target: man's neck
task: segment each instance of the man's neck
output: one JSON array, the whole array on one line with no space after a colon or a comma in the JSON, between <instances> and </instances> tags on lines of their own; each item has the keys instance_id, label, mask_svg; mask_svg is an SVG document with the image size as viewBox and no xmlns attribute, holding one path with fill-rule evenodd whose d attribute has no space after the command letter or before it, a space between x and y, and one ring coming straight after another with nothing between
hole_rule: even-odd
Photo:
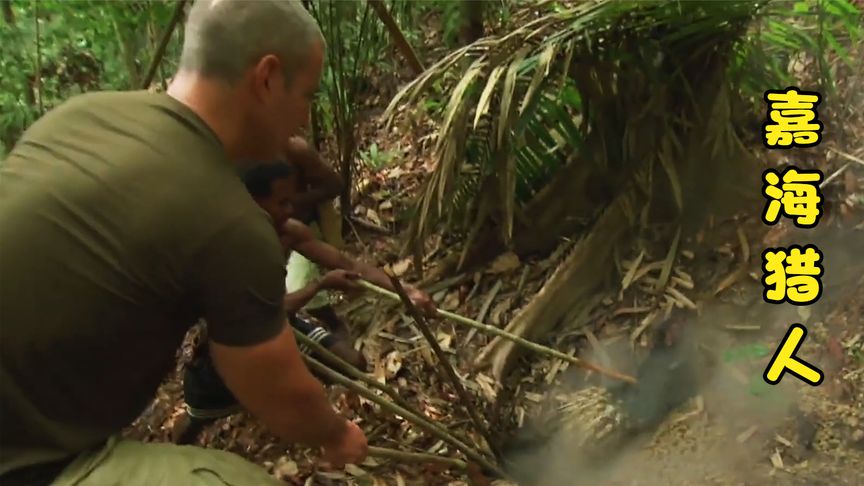
<instances>
[{"instance_id":1,"label":"man's neck","mask_svg":"<svg viewBox=\"0 0 864 486\"><path fill-rule=\"evenodd\" d=\"M222 143L231 160L237 160L241 158L242 149L240 127L238 122L237 111L232 103L231 88L224 83L205 78L193 72L182 71L177 73L168 88L167 94L185 105L199 116L213 131Z\"/></svg>"}]
</instances>

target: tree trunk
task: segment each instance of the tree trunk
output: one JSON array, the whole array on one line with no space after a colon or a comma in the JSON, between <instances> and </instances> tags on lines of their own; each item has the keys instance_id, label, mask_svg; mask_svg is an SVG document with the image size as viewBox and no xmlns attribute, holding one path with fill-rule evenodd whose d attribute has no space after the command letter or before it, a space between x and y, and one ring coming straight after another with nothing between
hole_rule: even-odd
<instances>
[{"instance_id":1,"label":"tree trunk","mask_svg":"<svg viewBox=\"0 0 864 486\"><path fill-rule=\"evenodd\" d=\"M461 0L462 19L460 33L460 40L463 45L467 45L472 43L484 36L484 2L481 0Z\"/></svg>"},{"instance_id":2,"label":"tree trunk","mask_svg":"<svg viewBox=\"0 0 864 486\"><path fill-rule=\"evenodd\" d=\"M584 238L580 240L538 293L504 329L509 332L532 341L546 339L559 324L585 314L597 289L604 284L614 267L612 263L612 248L627 233L630 226L627 216L627 208L636 205L633 189L621 194L607 209ZM500 382L507 373L514 361L523 350L510 341L495 337L475 360L475 366L491 368L492 375Z\"/></svg>"},{"instance_id":3,"label":"tree trunk","mask_svg":"<svg viewBox=\"0 0 864 486\"><path fill-rule=\"evenodd\" d=\"M3 16L6 23L10 26L15 26L15 21L14 13L12 7L11 0L2 0L2 6Z\"/></svg>"}]
</instances>

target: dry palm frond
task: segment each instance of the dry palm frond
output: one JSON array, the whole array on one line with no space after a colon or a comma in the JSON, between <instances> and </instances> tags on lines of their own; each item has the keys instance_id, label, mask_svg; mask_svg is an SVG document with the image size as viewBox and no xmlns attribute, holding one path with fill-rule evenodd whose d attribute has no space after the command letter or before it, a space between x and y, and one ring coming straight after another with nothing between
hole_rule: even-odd
<instances>
[{"instance_id":1,"label":"dry palm frond","mask_svg":"<svg viewBox=\"0 0 864 486\"><path fill-rule=\"evenodd\" d=\"M454 200L466 201L468 193L479 199L461 209L462 217L452 219L475 229L487 222L497 223L504 241L510 238L519 203L527 201L564 166L577 163L586 170L600 169L615 174L620 188L644 166L657 163L668 176L670 194L679 210L683 205L681 158L701 152L687 139L697 132L715 142L715 158L723 159L730 144L727 119L708 123L718 96L722 96L723 74L733 47L763 2L626 2L606 0L585 3L561 12L548 12L500 38L486 38L446 56L398 93L384 115L391 120L397 105L414 102L430 86L464 70L449 93L449 101L443 115L436 150L438 163L419 199L417 217L412 220L411 240L420 240L446 211L454 210ZM467 165L475 168L469 190L464 189L463 169ZM714 83L713 93L696 88L709 81ZM703 128L711 124L711 134Z\"/></svg>"}]
</instances>

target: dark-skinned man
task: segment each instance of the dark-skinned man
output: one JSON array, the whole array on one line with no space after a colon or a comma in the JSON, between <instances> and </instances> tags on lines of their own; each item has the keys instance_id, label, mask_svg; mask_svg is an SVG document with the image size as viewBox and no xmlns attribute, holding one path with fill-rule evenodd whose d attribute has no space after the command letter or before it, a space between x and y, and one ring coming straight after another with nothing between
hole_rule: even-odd
<instances>
[{"instance_id":1,"label":"dark-skinned man","mask_svg":"<svg viewBox=\"0 0 864 486\"><path fill-rule=\"evenodd\" d=\"M334 269L342 269L390 290L395 290L386 274L379 269L351 258L326 242L320 240L320 234L293 217L297 213L295 209L307 201L297 189L303 186L296 183L297 164L275 163L261 165L249 170L244 177L247 189L259 205L267 211L287 253L296 252L307 258L311 263ZM184 393L186 404L185 413L179 417L172 433L173 440L179 444L193 443L204 428L213 421L239 411L240 407L227 388L221 382L202 346L195 353L195 358L184 372ZM352 349L349 331L332 335L309 320L293 315L290 322L299 330L357 368L365 369L365 363L361 355ZM431 314L436 308L427 293L405 283L405 289L412 301L426 313ZM326 286L313 277L303 288L289 295L295 309L301 307L308 301L309 292ZM288 151L288 160L295 160ZM304 352L312 351L301 347Z\"/></svg>"},{"instance_id":2,"label":"dark-skinned man","mask_svg":"<svg viewBox=\"0 0 864 486\"><path fill-rule=\"evenodd\" d=\"M288 141L283 158L289 162L293 173L288 179L278 179L273 182L278 185L290 185L292 190L291 205L293 209L292 218L308 225L317 238L338 248L341 244L338 221L340 217L333 209L332 202L341 192L344 184L341 176L326 163L314 149L303 139L296 137ZM302 309L322 322L333 332L345 338L349 337L347 327L332 307L334 295L325 290L315 295ZM290 255L286 271L286 290L290 293L302 289L311 281L321 275L320 267L299 252L294 252ZM259 204L267 204L268 200L260 200L255 195L255 173L246 178L248 188ZM326 235L322 229L329 225L335 229ZM270 181L265 179L264 184Z\"/></svg>"},{"instance_id":3,"label":"dark-skinned man","mask_svg":"<svg viewBox=\"0 0 864 486\"><path fill-rule=\"evenodd\" d=\"M167 93L105 92L78 95L42 116L26 132L0 166L0 327L0 483L5 485L282 485L260 467L226 451L122 439L121 432L147 407L162 380L174 366L176 351L189 328L202 317L207 323L210 354L218 374L240 403L281 439L322 448L323 458L335 466L363 461L369 449L359 426L334 412L323 387L304 365L291 327L286 324L284 253L268 216L250 197L236 172L267 159L308 124L310 103L320 83L325 45L316 22L297 0L196 0L187 15L180 65ZM353 289L357 285L344 273L338 288Z\"/></svg>"}]
</instances>

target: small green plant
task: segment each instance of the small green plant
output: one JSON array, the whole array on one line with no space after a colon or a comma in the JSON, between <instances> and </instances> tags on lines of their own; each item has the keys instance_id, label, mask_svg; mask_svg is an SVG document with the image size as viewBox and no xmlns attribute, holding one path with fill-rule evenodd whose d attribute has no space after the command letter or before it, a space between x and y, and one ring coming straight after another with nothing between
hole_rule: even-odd
<instances>
[{"instance_id":1,"label":"small green plant","mask_svg":"<svg viewBox=\"0 0 864 486\"><path fill-rule=\"evenodd\" d=\"M375 171L379 170L387 166L394 160L396 155L395 151L389 150L379 150L377 143L373 142L367 150L360 151L360 158L369 168Z\"/></svg>"}]
</instances>

